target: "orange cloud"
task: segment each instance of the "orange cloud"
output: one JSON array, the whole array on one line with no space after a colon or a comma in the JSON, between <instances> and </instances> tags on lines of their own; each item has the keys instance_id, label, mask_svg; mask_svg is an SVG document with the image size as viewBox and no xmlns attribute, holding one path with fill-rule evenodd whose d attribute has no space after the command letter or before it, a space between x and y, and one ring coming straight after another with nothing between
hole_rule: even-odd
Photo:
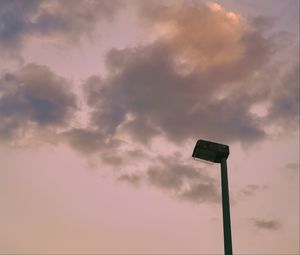
<instances>
[{"instance_id":1,"label":"orange cloud","mask_svg":"<svg viewBox=\"0 0 300 255\"><path fill-rule=\"evenodd\" d=\"M245 23L239 15L235 13L226 11L218 4L210 2L206 5L175 5L162 8L153 12L149 11L144 18L148 23L154 34L154 38L164 41L173 53L175 61L180 69L184 69L192 71L196 68L202 70L206 70L212 67L231 63L239 60L243 57L245 50L245 46L242 41L245 31Z\"/></svg>"}]
</instances>

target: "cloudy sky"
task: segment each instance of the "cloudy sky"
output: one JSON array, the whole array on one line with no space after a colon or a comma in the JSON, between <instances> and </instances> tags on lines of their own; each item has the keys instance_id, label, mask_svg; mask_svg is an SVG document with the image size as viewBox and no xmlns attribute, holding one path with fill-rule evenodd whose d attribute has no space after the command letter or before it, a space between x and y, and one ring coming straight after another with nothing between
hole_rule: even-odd
<instances>
[{"instance_id":1,"label":"cloudy sky","mask_svg":"<svg viewBox=\"0 0 300 255\"><path fill-rule=\"evenodd\" d=\"M267 0L180 1L64 0L0 0L0 212L0 253L18 253L193 254L223 254L223 237L219 166L193 160L191 156L195 143L200 138L230 145L228 164L232 223L233 250L235 254L299 254L299 0Z\"/></svg>"}]
</instances>

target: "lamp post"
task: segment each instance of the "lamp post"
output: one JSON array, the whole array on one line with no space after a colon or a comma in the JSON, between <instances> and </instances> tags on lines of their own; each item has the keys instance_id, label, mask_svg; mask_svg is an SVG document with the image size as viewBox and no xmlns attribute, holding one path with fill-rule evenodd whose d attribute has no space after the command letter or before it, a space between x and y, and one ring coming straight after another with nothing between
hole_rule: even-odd
<instances>
[{"instance_id":1,"label":"lamp post","mask_svg":"<svg viewBox=\"0 0 300 255\"><path fill-rule=\"evenodd\" d=\"M228 184L227 163L227 159L229 155L229 146L221 144L203 140L198 140L194 149L193 154L192 153L193 158L199 159L221 164L221 175L222 197L223 220L224 242L224 247L225 255L232 255L232 249L231 226L230 214L229 193Z\"/></svg>"}]
</instances>

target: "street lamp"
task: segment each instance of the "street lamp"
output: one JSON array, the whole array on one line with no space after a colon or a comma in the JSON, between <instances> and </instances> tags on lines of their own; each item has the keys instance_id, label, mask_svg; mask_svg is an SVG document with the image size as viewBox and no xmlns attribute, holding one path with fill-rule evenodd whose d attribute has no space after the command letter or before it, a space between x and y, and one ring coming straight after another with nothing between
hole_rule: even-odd
<instances>
[{"instance_id":1,"label":"street lamp","mask_svg":"<svg viewBox=\"0 0 300 255\"><path fill-rule=\"evenodd\" d=\"M227 165L226 161L229 155L229 146L221 144L203 140L198 140L194 149L192 156L194 158L209 161L215 163L221 163L221 175L222 197L223 220L224 242L224 247L225 255L232 255L232 244L231 231L230 214L229 193L228 184Z\"/></svg>"}]
</instances>

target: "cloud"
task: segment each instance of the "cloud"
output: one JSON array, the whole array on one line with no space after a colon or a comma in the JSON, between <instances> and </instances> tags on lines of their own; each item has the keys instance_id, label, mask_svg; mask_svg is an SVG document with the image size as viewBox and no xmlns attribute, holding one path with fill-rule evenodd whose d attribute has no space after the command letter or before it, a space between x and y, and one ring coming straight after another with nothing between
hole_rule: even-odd
<instances>
[{"instance_id":1,"label":"cloud","mask_svg":"<svg viewBox=\"0 0 300 255\"><path fill-rule=\"evenodd\" d=\"M139 185L141 181L141 176L140 176L136 174L124 174L120 176L119 175L118 180L127 182L131 184L132 185Z\"/></svg>"},{"instance_id":2,"label":"cloud","mask_svg":"<svg viewBox=\"0 0 300 255\"><path fill-rule=\"evenodd\" d=\"M277 62L272 62L279 54L276 35L267 36L265 32L273 24L269 18L260 17L249 21L235 13L229 12L218 5L206 5L200 4L195 7L188 4L161 4L157 2L139 2L140 19L149 33L148 40L138 46L119 49L112 49L107 53L105 61L107 71L105 76L92 76L84 82L83 87L87 103L91 110L91 119L90 126L96 129L105 137L120 138L124 141L129 141L137 147L141 147L147 151L143 158L145 164L136 171L119 175L119 179L131 183L146 183L159 188L179 199L197 202L219 202L220 198L214 179L200 173L183 161L171 159L167 160L151 150L155 138L163 138L179 150L181 146L187 142L201 137L231 144L237 142L248 145L266 138L269 134L265 128L269 125L282 126L294 120L297 115L295 110L298 104L295 84L297 71L277 72L284 66ZM112 156L103 152L101 156L106 163L123 167L127 159L121 145ZM268 106L265 114L253 111L253 107L266 101ZM261 188L250 184L242 193L251 196ZM285 117L283 102L289 102L291 110ZM281 92L281 87L286 93Z\"/></svg>"},{"instance_id":3,"label":"cloud","mask_svg":"<svg viewBox=\"0 0 300 255\"><path fill-rule=\"evenodd\" d=\"M125 182L136 187L143 185L150 185L159 189L174 198L183 201L187 201L195 203L220 203L220 197L219 184L214 178L207 174L205 170L197 168L191 164L191 159L186 159L176 153L169 156L163 156L151 155L150 150L146 153L139 150L122 150L122 146L118 146L113 152L107 153L109 151L103 150L98 154L102 158L102 162L107 166L113 166L116 171L114 172L117 179L122 182ZM111 157L111 161L109 161L107 157Z\"/></svg>"},{"instance_id":4,"label":"cloud","mask_svg":"<svg viewBox=\"0 0 300 255\"><path fill-rule=\"evenodd\" d=\"M264 185L265 186L261 186L252 184L250 185L248 185L243 189L241 191L242 194L248 196L253 196L257 194L257 192L267 189L268 187Z\"/></svg>"},{"instance_id":5,"label":"cloud","mask_svg":"<svg viewBox=\"0 0 300 255\"><path fill-rule=\"evenodd\" d=\"M88 160L96 161L107 168L110 168L125 176L118 178L121 180L131 182L131 176L135 175L131 169L130 174L123 170L132 168L132 165L139 165L143 162L149 160L149 150L148 153L134 145L130 145L126 140L112 136L108 136L100 130L95 128L81 127L83 128L71 128L56 135L58 136L60 142L69 145L73 149L82 155L88 158ZM145 170L144 167L139 167L140 170Z\"/></svg>"},{"instance_id":6,"label":"cloud","mask_svg":"<svg viewBox=\"0 0 300 255\"><path fill-rule=\"evenodd\" d=\"M28 16L32 14L37 11L40 2L35 0L30 0L25 2L21 1L13 1L5 0L0 2L0 19L1 23L0 36L0 40L1 46L10 47L19 47L21 39L23 33L29 32L29 26L30 22L27 20Z\"/></svg>"},{"instance_id":7,"label":"cloud","mask_svg":"<svg viewBox=\"0 0 300 255\"><path fill-rule=\"evenodd\" d=\"M288 71L278 77L280 81L280 85L276 89L272 91L271 98L272 104L269 110L268 118L270 122L280 123L282 127L284 127L285 131L290 130L295 130L295 128L299 127L299 62L293 65Z\"/></svg>"},{"instance_id":8,"label":"cloud","mask_svg":"<svg viewBox=\"0 0 300 255\"><path fill-rule=\"evenodd\" d=\"M270 220L256 219L252 219L255 227L258 229L264 230L275 231L279 230L282 226L277 220Z\"/></svg>"},{"instance_id":9,"label":"cloud","mask_svg":"<svg viewBox=\"0 0 300 255\"><path fill-rule=\"evenodd\" d=\"M297 114L297 66L292 72L278 73L273 71L281 68L280 64L272 69L270 63L276 48L275 37L266 37L264 32L268 26L267 21L262 19L251 22L234 13L226 11L219 5L206 5L200 4L195 7L188 4L177 5L143 2L140 6L140 19L149 33L149 38L142 44L127 48L110 50L107 54L105 60L107 71L105 76L91 76L83 84L85 99L91 113L91 117L87 127L70 128L70 122L77 108L75 95L68 89L69 82L51 72L48 68L32 64L25 66L16 72L3 74L0 81L0 136L4 139L18 137L32 129L52 129L57 130L61 129L57 137L85 156L98 156L104 165L118 169L118 180L134 184L146 183L159 188L179 199L200 203L206 202L215 203L221 201L215 180L181 159L171 156L161 156L152 148L155 138L163 138L177 151L189 141L202 137L226 143L236 143L251 144L267 137L266 124L288 125L294 121ZM25 40L30 37L50 38L61 40L78 41L84 36L91 36L98 21L111 19L120 6L120 2L110 1L77 1L72 3L61 1L33 1L23 6L17 1L3 1L0 16L0 21L4 20L0 36L0 46L13 49L20 48ZM257 104L265 101L269 104L266 115L259 117L250 110ZM255 186L249 186L243 193L250 195L259 189ZM254 26L259 21L259 26Z\"/></svg>"},{"instance_id":10,"label":"cloud","mask_svg":"<svg viewBox=\"0 0 300 255\"><path fill-rule=\"evenodd\" d=\"M118 146L120 142L121 141L119 141L115 139L110 139L106 138L103 134L97 130L88 129L82 128L74 128L61 133L60 132L60 137L64 139L70 146L74 148L81 153L86 155L96 153L100 151L105 149L107 150L111 150Z\"/></svg>"},{"instance_id":11,"label":"cloud","mask_svg":"<svg viewBox=\"0 0 300 255\"><path fill-rule=\"evenodd\" d=\"M201 183L193 186L189 189L180 194L180 198L194 202L210 202L219 203L220 201L220 197L217 192L216 189L215 185L214 185L211 183L205 184L201 184Z\"/></svg>"},{"instance_id":12,"label":"cloud","mask_svg":"<svg viewBox=\"0 0 300 255\"><path fill-rule=\"evenodd\" d=\"M63 78L56 75L46 67L33 64L29 64L14 72L3 73L0 78L0 138L6 140L12 140L17 137L21 138L28 131L41 129L42 131L49 129L66 128L71 120L77 108L76 97L70 90L70 85L68 81Z\"/></svg>"},{"instance_id":13,"label":"cloud","mask_svg":"<svg viewBox=\"0 0 300 255\"><path fill-rule=\"evenodd\" d=\"M287 164L281 169L285 171L284 172L285 176L289 178L289 180L293 182L295 181L297 183L299 179L298 176L299 178L299 170L300 168L299 163L289 163Z\"/></svg>"},{"instance_id":14,"label":"cloud","mask_svg":"<svg viewBox=\"0 0 300 255\"><path fill-rule=\"evenodd\" d=\"M286 165L286 169L291 170L296 172L299 171L299 163L290 163Z\"/></svg>"},{"instance_id":15,"label":"cloud","mask_svg":"<svg viewBox=\"0 0 300 255\"><path fill-rule=\"evenodd\" d=\"M219 73L213 77L211 73L198 71L185 75L180 74L174 64L172 53L163 43L157 42L147 46L143 46L135 49L113 50L107 55L107 60L111 74L105 79L99 79L99 83L95 84L95 77L84 84L89 106L93 109L92 117L93 123L108 133L114 133L118 131L124 131L137 140L144 143L156 136L161 135L167 136L171 141L179 142L189 138L196 138L201 134L205 137L214 137L219 140L227 142L232 141L246 141L251 142L264 137L264 132L257 121L249 112L249 101L244 101L240 95L229 96L221 99L216 99L216 94L225 89L226 83L220 81ZM215 76L219 77L217 82Z\"/></svg>"},{"instance_id":16,"label":"cloud","mask_svg":"<svg viewBox=\"0 0 300 255\"><path fill-rule=\"evenodd\" d=\"M245 19L236 13L226 11L219 5L215 3L211 3L206 5L200 3L195 5L185 3L169 5L159 4L152 5L151 2L141 3L140 11L143 22L155 33L155 38L162 39L167 46L173 53L173 59L179 70L183 69L188 72L197 69L197 71L205 71L211 81L230 81L245 78L252 73L253 69L259 68L267 60L272 48L272 43L262 36L261 31L251 24L251 21ZM217 77L214 73L218 73Z\"/></svg>"},{"instance_id":17,"label":"cloud","mask_svg":"<svg viewBox=\"0 0 300 255\"><path fill-rule=\"evenodd\" d=\"M123 4L119 0L113 1L104 0L102 1L82 0L66 1L50 0L52 1L40 0L19 1L17 0L4 0L0 2L0 48L3 53L5 49L7 54L16 54L26 39L34 37L38 37L44 40L46 39L51 41L56 40L65 40L70 43L74 44L74 42L79 41L83 36L87 36L91 37L96 28L97 24L101 21L110 21Z\"/></svg>"},{"instance_id":18,"label":"cloud","mask_svg":"<svg viewBox=\"0 0 300 255\"><path fill-rule=\"evenodd\" d=\"M88 104L92 111L92 123L105 133L111 135L126 134L140 144L148 144L154 137L163 136L176 144L201 136L228 143L240 142L246 145L268 137L267 125L283 126L297 120L298 93L297 89L297 67L285 77L278 73L282 66L276 63L274 69L270 61L276 52L276 36L266 37L263 31L270 25L268 19L259 18L261 26L254 27L255 21L245 19L234 13L228 12L223 9L199 4L196 8L188 4L177 5L151 4L141 3L141 19L146 25L154 39L149 39L149 42L132 48L112 49L106 54L106 65L108 73L105 77L93 76L85 82L84 87ZM267 114L262 118L252 113L252 107L262 102L267 102L269 106ZM267 23L262 28L262 23Z\"/></svg>"},{"instance_id":19,"label":"cloud","mask_svg":"<svg viewBox=\"0 0 300 255\"><path fill-rule=\"evenodd\" d=\"M208 202L209 203L216 203L220 202L220 196L215 179L206 174L203 170L201 171L197 170L191 165L187 164L173 156L174 157L161 157L156 163L151 165L148 169L146 174L146 178L147 182L154 186L162 189L166 191L176 198L178 199L185 200L198 203Z\"/></svg>"}]
</instances>

